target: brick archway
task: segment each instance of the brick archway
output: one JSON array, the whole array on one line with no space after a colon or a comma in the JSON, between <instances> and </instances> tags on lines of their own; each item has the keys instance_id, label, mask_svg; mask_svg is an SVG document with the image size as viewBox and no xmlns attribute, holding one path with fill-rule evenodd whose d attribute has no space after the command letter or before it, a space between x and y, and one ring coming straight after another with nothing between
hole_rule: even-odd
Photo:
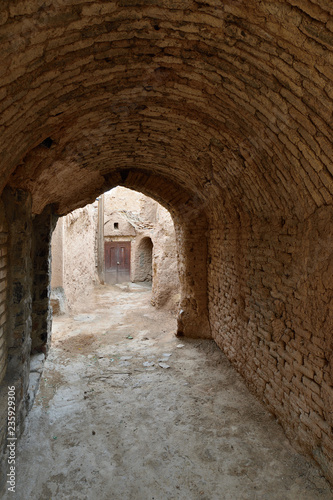
<instances>
[{"instance_id":1,"label":"brick archway","mask_svg":"<svg viewBox=\"0 0 333 500\"><path fill-rule=\"evenodd\" d=\"M27 395L26 374L32 327L35 348L45 345L47 288L48 245L54 214L62 215L93 200L97 195L117 185L139 190L163 204L173 215L180 249L179 258L182 280L182 309L178 329L186 335L200 335L208 331L246 380L248 385L281 421L290 437L319 461L327 477L333 480L332 417L333 386L332 375L332 275L333 249L332 84L333 73L332 12L329 2L288 0L277 2L251 0L208 2L164 0L109 1L61 0L49 8L37 0L2 2L0 9L0 30L3 59L0 77L0 136L2 211L0 215L3 261L9 277L0 278L1 297L2 359L7 360L0 372L21 377L22 416Z\"/></svg>"}]
</instances>

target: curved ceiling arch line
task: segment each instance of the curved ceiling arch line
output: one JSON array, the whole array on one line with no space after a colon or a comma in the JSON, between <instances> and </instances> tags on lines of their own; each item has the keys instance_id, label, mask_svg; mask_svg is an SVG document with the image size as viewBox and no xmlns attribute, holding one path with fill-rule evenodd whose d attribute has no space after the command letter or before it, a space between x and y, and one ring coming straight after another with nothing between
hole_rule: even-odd
<instances>
[{"instance_id":1,"label":"curved ceiling arch line","mask_svg":"<svg viewBox=\"0 0 333 500\"><path fill-rule=\"evenodd\" d=\"M247 211L272 213L277 210L292 213L293 199L289 196L296 188L290 179L288 190L271 167L267 141L258 137L256 141L259 153L251 152L251 143L245 139L231 148L205 130L198 129L190 134L179 136L170 134L169 130L176 127L167 120L161 121L161 129L157 132L149 128L152 124L147 125L143 134L140 126L136 131L137 122L120 123L116 125L122 128L121 132L98 134L97 127L92 127L92 137L96 134L95 140L88 140L85 144L85 137L89 137L88 130L81 136L81 140L63 141L64 134L51 133L36 147L28 152L10 177L10 186L30 191L33 195L35 212L40 212L43 206L60 200L48 200L46 196L48 189L59 190L59 199L61 186L65 185L66 189L60 204L65 206L70 190L77 186L71 182L75 178L83 191L87 192L87 201L98 195L104 184L103 178L110 170L110 164L128 168L143 168L167 177L203 197L222 196L227 200L231 210L236 205L241 202ZM267 168L260 168L260 154L265 161ZM301 204L304 197L299 197L297 202Z\"/></svg>"},{"instance_id":2,"label":"curved ceiling arch line","mask_svg":"<svg viewBox=\"0 0 333 500\"><path fill-rule=\"evenodd\" d=\"M63 215L75 209L92 202L99 195L114 186L130 182L127 178L130 172L131 183L135 178L134 190L142 191L143 186L149 185L149 196L155 199L160 197L158 201L172 212L174 208L170 193L173 193L173 199L185 199L187 204L189 200L198 205L203 202L207 194L207 190L203 189L206 178L200 179L197 164L189 158L185 159L172 153L167 158L167 150L161 157L155 149L149 150L149 157L144 158L140 152L130 155L122 154L121 148L116 152L106 149L102 152L105 158L85 156L85 151L75 146L67 158L57 158L56 141L53 134L28 153L11 177L9 185L13 188L30 192L32 196L32 212L36 214L41 213L46 205L57 205L57 213ZM161 198L156 190L158 185L165 185L164 192L168 193L165 199ZM108 138L108 143L112 142L112 138Z\"/></svg>"},{"instance_id":3,"label":"curved ceiling arch line","mask_svg":"<svg viewBox=\"0 0 333 500\"><path fill-rule=\"evenodd\" d=\"M189 9L184 10L184 3L157 2L155 7L144 1L115 3L74 1L57 2L58 14L41 9L38 0L32 0L26 8L22 2L9 7L6 2L0 7L4 20L1 30L6 45L0 101L2 112L0 147L5 181L27 151L33 147L42 130L60 127L64 116L70 123L79 107L86 108L88 116L95 97L101 110L113 95L112 105L121 122L124 114L134 111L136 100L157 116L159 102L166 101L172 111L183 110L183 116L190 121L196 116L201 125L197 135L202 136L209 125L216 129L212 148L217 170L223 171L224 184L243 204L247 211L263 213L276 210L290 212L294 205L297 215L306 217L319 206L332 202L332 187L329 145L324 137L313 138L318 122L328 119L330 87L327 88L327 49L324 34L318 38L321 43L304 48L305 34L295 23L302 14L286 2L285 9L273 9L264 3L246 2L214 4L188 1ZM238 156L234 138L241 135L248 141ZM157 130L161 135L169 136L166 119ZM22 35L22 46L12 43L13 33ZM224 133L229 136L225 141L218 135L226 121ZM225 164L224 158L229 153L233 168ZM277 33L279 38L280 50L273 45ZM314 68L311 49L315 55L318 68ZM322 16L327 16L323 7L318 8ZM247 146L252 150L246 155L243 151ZM315 115L315 122L308 119L311 114ZM264 127L268 134L259 135ZM229 168L231 176L224 174Z\"/></svg>"},{"instance_id":4,"label":"curved ceiling arch line","mask_svg":"<svg viewBox=\"0 0 333 500\"><path fill-rule=\"evenodd\" d=\"M196 193L190 192L183 186L172 181L163 176L149 172L143 169L119 169L111 173L104 176L105 182L103 192L110 190L114 187L119 186L138 191L155 200L168 210L174 219L181 219L187 217L192 213L201 213L205 208L205 204L203 198Z\"/></svg>"},{"instance_id":5,"label":"curved ceiling arch line","mask_svg":"<svg viewBox=\"0 0 333 500\"><path fill-rule=\"evenodd\" d=\"M160 117L149 114L154 110L150 107L149 98L146 102L147 114L138 113L124 118L119 116L106 114L103 120L103 126L99 128L97 122L101 121L100 114L95 109L95 115L91 116L88 109L84 114L77 114L73 123L70 119L66 126L60 123L48 137L58 137L48 155L59 146L57 153L61 156L81 155L78 162L85 165L98 162L102 165L109 162L106 144L113 133L114 138L113 143L117 150L111 152L116 162L129 162L136 163L136 155L140 156L141 161L149 161L152 153L147 152L147 147L162 158L155 163L168 163L168 156L173 148L176 156L185 153L181 163L193 172L193 167L197 170L195 178L199 188L203 188L206 181L206 172L208 168L208 183L213 169L217 187L227 186L230 191L234 190L234 195L249 205L248 210L256 211L283 209L288 206L290 211L295 201L295 197L290 196L290 189L285 188L288 183L293 189L293 194L297 187L308 193L301 176L295 177L291 172L291 167L285 160L285 151L276 145L263 127L248 120L247 130L229 128L231 122L222 127L218 126L220 115L215 119L207 114L208 123L202 114L191 117L186 112L173 114L173 110L166 107ZM24 158L12 173L11 184L15 187L25 188L24 183L33 181L35 175L34 166L29 165L29 175L25 175L22 169L25 159L35 152L39 145L24 154ZM254 183L258 188L252 197L251 191ZM178 132L186 126L184 134ZM251 200L247 200L246 193L250 194ZM45 166L52 167L45 159ZM284 182L280 182L282 170ZM124 157L125 145L128 149ZM274 153L274 162L270 159ZM17 175L23 179L17 181ZM85 156L83 148L88 151ZM174 165L178 163L171 158ZM235 186L236 178L239 185ZM112 125L113 130L107 129Z\"/></svg>"},{"instance_id":6,"label":"curved ceiling arch line","mask_svg":"<svg viewBox=\"0 0 333 500\"><path fill-rule=\"evenodd\" d=\"M39 213L43 216L43 212L51 210L56 214L61 216L94 201L98 195L108 191L114 187L119 186L138 191L155 200L168 210L173 219L176 235L177 246L178 268L181 295L177 329L178 335L199 338L211 338L208 308L208 288L207 279L208 239L207 241L208 220L205 201L197 193L188 191L185 187L166 178L140 169L118 169L102 177L101 186L88 194L81 192L81 199L74 201L69 199L69 204L56 204L52 198L52 193L48 193L49 203L45 204Z\"/></svg>"}]
</instances>

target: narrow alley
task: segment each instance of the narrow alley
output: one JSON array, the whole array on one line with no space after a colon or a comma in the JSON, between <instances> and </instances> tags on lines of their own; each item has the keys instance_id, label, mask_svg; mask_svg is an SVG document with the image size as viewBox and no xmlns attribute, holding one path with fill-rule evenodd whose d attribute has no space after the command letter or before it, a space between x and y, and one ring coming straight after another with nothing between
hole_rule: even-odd
<instances>
[{"instance_id":1,"label":"narrow alley","mask_svg":"<svg viewBox=\"0 0 333 500\"><path fill-rule=\"evenodd\" d=\"M16 499L21 500L249 500L329 500L333 499L330 487L317 468L292 449L278 423L249 392L224 355L212 340L183 339L175 337L176 321L169 312L156 309L150 305L151 288L130 283L116 286L98 286L73 316L58 316L53 323L53 344L43 372L40 389L26 423L25 430L18 448Z\"/></svg>"}]
</instances>

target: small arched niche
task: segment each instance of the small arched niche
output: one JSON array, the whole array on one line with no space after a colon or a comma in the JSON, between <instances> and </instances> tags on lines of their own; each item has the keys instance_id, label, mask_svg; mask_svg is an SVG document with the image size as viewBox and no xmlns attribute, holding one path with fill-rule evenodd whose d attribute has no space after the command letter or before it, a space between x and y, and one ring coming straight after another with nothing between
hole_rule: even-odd
<instances>
[{"instance_id":1,"label":"small arched niche","mask_svg":"<svg viewBox=\"0 0 333 500\"><path fill-rule=\"evenodd\" d=\"M153 243L150 237L143 237L139 242L135 253L135 257L134 282L152 282L153 272Z\"/></svg>"}]
</instances>

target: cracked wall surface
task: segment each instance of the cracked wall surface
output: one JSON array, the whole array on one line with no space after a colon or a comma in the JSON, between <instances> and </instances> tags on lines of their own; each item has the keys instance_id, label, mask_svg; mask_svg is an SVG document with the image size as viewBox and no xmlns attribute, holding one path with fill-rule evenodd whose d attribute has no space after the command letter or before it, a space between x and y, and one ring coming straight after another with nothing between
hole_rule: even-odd
<instances>
[{"instance_id":1,"label":"cracked wall surface","mask_svg":"<svg viewBox=\"0 0 333 500\"><path fill-rule=\"evenodd\" d=\"M97 215L97 203L94 203L72 212L66 216L59 219L54 233L52 239L52 278L51 282L52 290L52 304L54 309L54 313L64 313L68 308L73 309L78 301L81 301L90 294L98 280L96 268L97 264L96 247Z\"/></svg>"}]
</instances>

